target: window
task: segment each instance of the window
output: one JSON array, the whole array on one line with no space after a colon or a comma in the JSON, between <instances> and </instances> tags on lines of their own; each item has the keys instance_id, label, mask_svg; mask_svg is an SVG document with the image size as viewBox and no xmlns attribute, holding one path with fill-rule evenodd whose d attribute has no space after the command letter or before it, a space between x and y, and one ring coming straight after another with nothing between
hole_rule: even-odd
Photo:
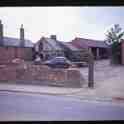
<instances>
[{"instance_id":1,"label":"window","mask_svg":"<svg viewBox=\"0 0 124 124\"><path fill-rule=\"evenodd\" d=\"M39 50L42 51L43 49L43 45L40 41L39 48Z\"/></svg>"}]
</instances>

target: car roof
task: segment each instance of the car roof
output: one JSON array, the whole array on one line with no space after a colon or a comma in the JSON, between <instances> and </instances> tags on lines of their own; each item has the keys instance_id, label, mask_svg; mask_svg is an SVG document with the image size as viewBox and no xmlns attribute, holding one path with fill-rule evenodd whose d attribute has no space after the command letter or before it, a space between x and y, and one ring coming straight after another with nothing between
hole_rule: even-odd
<instances>
[{"instance_id":1,"label":"car roof","mask_svg":"<svg viewBox=\"0 0 124 124\"><path fill-rule=\"evenodd\" d=\"M59 56L57 57L54 58L64 58L66 57Z\"/></svg>"},{"instance_id":2,"label":"car roof","mask_svg":"<svg viewBox=\"0 0 124 124\"><path fill-rule=\"evenodd\" d=\"M53 59L67 59L64 57L56 57Z\"/></svg>"}]
</instances>

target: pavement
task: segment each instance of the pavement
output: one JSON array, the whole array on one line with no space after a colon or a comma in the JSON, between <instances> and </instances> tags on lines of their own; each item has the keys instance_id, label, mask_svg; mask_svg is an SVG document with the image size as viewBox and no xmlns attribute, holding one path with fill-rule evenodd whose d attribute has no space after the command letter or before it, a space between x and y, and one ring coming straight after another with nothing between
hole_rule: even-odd
<instances>
[{"instance_id":1,"label":"pavement","mask_svg":"<svg viewBox=\"0 0 124 124\"><path fill-rule=\"evenodd\" d=\"M83 89L81 88L63 88L59 87L47 86L36 85L22 84L16 84L12 83L10 84L4 83L0 83L0 91L6 91L21 92L34 93L38 94L36 93L41 94L56 95L64 95L73 94L81 91Z\"/></svg>"},{"instance_id":2,"label":"pavement","mask_svg":"<svg viewBox=\"0 0 124 124\"><path fill-rule=\"evenodd\" d=\"M43 86L22 84L16 84L12 83L14 84L10 83L12 84L5 83L7 84L3 83L0 83L0 91L15 92L27 93L36 94L40 94L44 95L42 94L49 95L56 95L65 96L78 98L84 100L92 100L97 101L112 102L112 98L111 97L107 97L101 96L94 94L95 89L83 88L71 88L55 87Z\"/></svg>"}]
</instances>

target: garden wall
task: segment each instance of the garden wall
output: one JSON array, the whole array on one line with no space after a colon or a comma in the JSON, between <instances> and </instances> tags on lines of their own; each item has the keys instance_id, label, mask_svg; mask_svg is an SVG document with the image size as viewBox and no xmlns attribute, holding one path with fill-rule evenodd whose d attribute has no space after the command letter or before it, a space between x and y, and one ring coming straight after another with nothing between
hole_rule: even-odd
<instances>
[{"instance_id":1,"label":"garden wall","mask_svg":"<svg viewBox=\"0 0 124 124\"><path fill-rule=\"evenodd\" d=\"M78 70L74 69L52 69L46 66L41 65L37 65L25 63L21 64L5 65L0 65L0 81L20 83L31 84L49 85L54 86L72 87L82 87L82 85L84 82L84 80L82 76Z\"/></svg>"}]
</instances>

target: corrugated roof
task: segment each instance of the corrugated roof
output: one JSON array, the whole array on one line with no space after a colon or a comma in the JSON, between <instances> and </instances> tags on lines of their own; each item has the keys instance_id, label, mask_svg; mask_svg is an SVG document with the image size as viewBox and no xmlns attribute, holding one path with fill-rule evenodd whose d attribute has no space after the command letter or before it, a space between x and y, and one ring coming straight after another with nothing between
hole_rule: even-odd
<instances>
[{"instance_id":1,"label":"corrugated roof","mask_svg":"<svg viewBox=\"0 0 124 124\"><path fill-rule=\"evenodd\" d=\"M9 37L5 37L3 38L4 42L4 46L9 46L20 47L20 39L16 38ZM29 40L25 40L25 46L23 47L33 47L35 45Z\"/></svg>"},{"instance_id":2,"label":"corrugated roof","mask_svg":"<svg viewBox=\"0 0 124 124\"><path fill-rule=\"evenodd\" d=\"M108 48L108 46L104 41L96 40L89 39L81 38L74 38L76 39L72 40L71 44L79 48L83 48L92 47L107 48Z\"/></svg>"}]
</instances>

